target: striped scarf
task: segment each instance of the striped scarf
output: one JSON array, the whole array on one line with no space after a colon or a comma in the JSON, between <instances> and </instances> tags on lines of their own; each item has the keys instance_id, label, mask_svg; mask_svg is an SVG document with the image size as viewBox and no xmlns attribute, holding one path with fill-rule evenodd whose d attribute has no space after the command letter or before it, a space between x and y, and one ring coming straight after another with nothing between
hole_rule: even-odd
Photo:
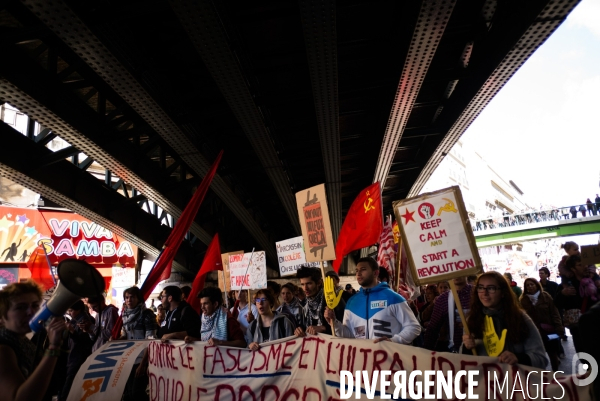
<instances>
[{"instance_id":1,"label":"striped scarf","mask_svg":"<svg viewBox=\"0 0 600 401\"><path fill-rule=\"evenodd\" d=\"M228 337L227 322L227 311L223 307L219 307L211 316L202 315L201 324L201 341L207 341L212 338L220 340L227 341Z\"/></svg>"}]
</instances>

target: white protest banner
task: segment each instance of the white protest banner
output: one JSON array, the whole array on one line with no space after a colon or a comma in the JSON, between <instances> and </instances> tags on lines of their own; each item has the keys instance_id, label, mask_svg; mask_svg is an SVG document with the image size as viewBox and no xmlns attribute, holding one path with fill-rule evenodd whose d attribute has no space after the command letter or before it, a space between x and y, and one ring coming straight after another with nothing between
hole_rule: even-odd
<instances>
[{"instance_id":1,"label":"white protest banner","mask_svg":"<svg viewBox=\"0 0 600 401\"><path fill-rule=\"evenodd\" d=\"M264 251L258 251L253 253L247 253L234 255L230 254L229 257L229 269L231 285L230 290L251 289L260 289L267 288L266 258ZM252 254L252 263L249 265L250 257Z\"/></svg>"},{"instance_id":2,"label":"white protest banner","mask_svg":"<svg viewBox=\"0 0 600 401\"><path fill-rule=\"evenodd\" d=\"M105 344L89 357L80 368L75 378L68 396L67 401L77 401L84 400L89 401L120 400L132 368L141 352L145 350L152 340L144 340L142 341L112 341Z\"/></svg>"},{"instance_id":3,"label":"white protest banner","mask_svg":"<svg viewBox=\"0 0 600 401\"><path fill-rule=\"evenodd\" d=\"M388 381L383 393L392 396L397 386L390 375L399 375L399 399L425 399L425 394L435 394L426 399L454 400L458 399L509 400L555 399L564 401L589 400L590 384L583 385L575 375L565 375L519 365L499 364L497 358L447 353L432 352L424 349L385 341L375 344L369 341L317 335L301 338L291 337L286 340L262 344L258 352L244 349L210 346L206 343L186 344L182 341L163 343L157 340L148 346L150 401L192 400L196 401L263 400L290 401L311 400L332 401L350 397L355 400L355 389L363 393L361 399L383 399L381 381ZM353 377L356 371L362 374L360 383L348 386L348 377L343 370ZM433 384L426 378L433 373ZM450 391L438 394L445 387ZM440 376L445 379L443 384L439 381ZM403 385L406 394L401 393Z\"/></svg>"},{"instance_id":4,"label":"white protest banner","mask_svg":"<svg viewBox=\"0 0 600 401\"><path fill-rule=\"evenodd\" d=\"M445 281L455 277L481 273L482 265L459 187L455 186L434 192L421 195L417 197L394 202L393 207L407 252L414 279L418 285Z\"/></svg>"},{"instance_id":5,"label":"white protest banner","mask_svg":"<svg viewBox=\"0 0 600 401\"><path fill-rule=\"evenodd\" d=\"M276 242L277 255L280 269L280 274L282 277L296 274L297 269L303 266L307 266L317 268L319 268L319 262L306 262L303 237L299 236L297 237L282 241Z\"/></svg>"}]
</instances>

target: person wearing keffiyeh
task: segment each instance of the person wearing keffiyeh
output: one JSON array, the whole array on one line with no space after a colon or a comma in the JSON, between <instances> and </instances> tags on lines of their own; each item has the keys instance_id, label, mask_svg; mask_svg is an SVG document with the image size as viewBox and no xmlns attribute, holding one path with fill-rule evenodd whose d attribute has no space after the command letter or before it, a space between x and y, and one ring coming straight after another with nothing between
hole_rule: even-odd
<instances>
[{"instance_id":1,"label":"person wearing keffiyeh","mask_svg":"<svg viewBox=\"0 0 600 401\"><path fill-rule=\"evenodd\" d=\"M321 277L321 273L319 269L307 267L303 266L297 270L297 276L300 280L301 285L307 296L307 302L304 311L306 329L304 330L300 327L296 328L295 335L302 336L306 334L317 334L319 333L332 334L331 327L327 322L324 315L326 304L323 292L323 281ZM338 305L334 310L336 317L341 321L343 318L345 307L345 302L341 298Z\"/></svg>"},{"instance_id":2,"label":"person wearing keffiyeh","mask_svg":"<svg viewBox=\"0 0 600 401\"><path fill-rule=\"evenodd\" d=\"M282 313L289 313L294 320L293 322L296 327L306 328L304 317L304 306L300 302L298 298L294 295L296 292L298 287L296 287L293 283L289 282L283 285L280 293L282 298L282 303L276 310L277 312Z\"/></svg>"},{"instance_id":3,"label":"person wearing keffiyeh","mask_svg":"<svg viewBox=\"0 0 600 401\"><path fill-rule=\"evenodd\" d=\"M242 348L246 348L246 342L238 321L223 307L222 296L220 289L215 287L206 287L197 296L200 300L200 304L202 312L201 323L200 338L189 336L185 338L186 342L200 341L207 342L212 346L225 346Z\"/></svg>"}]
</instances>

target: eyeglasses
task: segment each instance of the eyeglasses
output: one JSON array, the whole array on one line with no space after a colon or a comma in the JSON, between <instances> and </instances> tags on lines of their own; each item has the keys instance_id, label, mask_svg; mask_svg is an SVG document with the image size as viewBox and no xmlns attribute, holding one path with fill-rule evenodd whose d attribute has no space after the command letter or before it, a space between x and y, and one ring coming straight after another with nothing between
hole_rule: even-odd
<instances>
[{"instance_id":1,"label":"eyeglasses","mask_svg":"<svg viewBox=\"0 0 600 401\"><path fill-rule=\"evenodd\" d=\"M266 298L255 298L255 303L269 302L268 301L268 299Z\"/></svg>"},{"instance_id":2,"label":"eyeglasses","mask_svg":"<svg viewBox=\"0 0 600 401\"><path fill-rule=\"evenodd\" d=\"M478 293L483 293L487 292L490 294L494 294L499 288L496 286L489 286L485 287L481 285L478 285L476 288Z\"/></svg>"},{"instance_id":3,"label":"eyeglasses","mask_svg":"<svg viewBox=\"0 0 600 401\"><path fill-rule=\"evenodd\" d=\"M167 294L163 294L159 296L159 299L162 299L169 296Z\"/></svg>"}]
</instances>

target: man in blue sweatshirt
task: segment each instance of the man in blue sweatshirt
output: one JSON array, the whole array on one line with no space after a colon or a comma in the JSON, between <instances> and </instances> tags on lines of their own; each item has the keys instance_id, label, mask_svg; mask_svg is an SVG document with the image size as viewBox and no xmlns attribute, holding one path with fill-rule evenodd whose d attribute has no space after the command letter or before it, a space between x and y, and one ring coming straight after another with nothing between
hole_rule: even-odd
<instances>
[{"instance_id":1,"label":"man in blue sweatshirt","mask_svg":"<svg viewBox=\"0 0 600 401\"><path fill-rule=\"evenodd\" d=\"M327 307L325 316L329 323L334 322L336 335L340 337L363 339L374 339L374 343L382 341L391 341L401 344L410 344L420 334L421 326L404 298L390 289L387 283L378 283L379 267L374 259L367 257L359 259L356 269L356 278L361 288L359 292L350 298L346 306L342 322L336 319L335 314Z\"/></svg>"}]
</instances>

